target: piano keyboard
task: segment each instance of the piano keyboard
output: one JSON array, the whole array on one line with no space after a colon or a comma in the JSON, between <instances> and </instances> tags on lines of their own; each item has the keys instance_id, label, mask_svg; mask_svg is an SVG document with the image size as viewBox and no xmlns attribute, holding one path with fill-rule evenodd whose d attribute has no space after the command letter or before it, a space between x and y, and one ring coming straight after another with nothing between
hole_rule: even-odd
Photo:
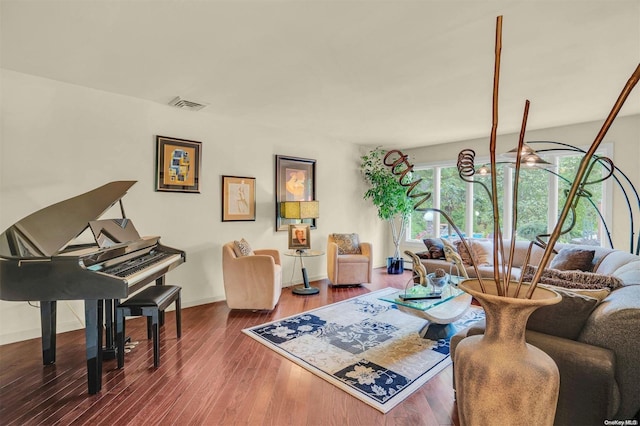
<instances>
[{"instance_id":1,"label":"piano keyboard","mask_svg":"<svg viewBox=\"0 0 640 426\"><path fill-rule=\"evenodd\" d=\"M180 254L170 253L157 251L153 251L145 255L131 259L125 262L120 263L104 269L101 272L119 277L125 279L129 285L134 284L167 267L182 258Z\"/></svg>"}]
</instances>

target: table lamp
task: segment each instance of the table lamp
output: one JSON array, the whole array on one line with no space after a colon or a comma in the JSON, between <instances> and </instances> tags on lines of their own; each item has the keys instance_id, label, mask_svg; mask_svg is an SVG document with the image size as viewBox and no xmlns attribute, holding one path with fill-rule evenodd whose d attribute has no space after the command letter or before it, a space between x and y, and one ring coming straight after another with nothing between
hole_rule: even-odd
<instances>
[{"instance_id":1,"label":"table lamp","mask_svg":"<svg viewBox=\"0 0 640 426\"><path fill-rule=\"evenodd\" d=\"M319 201L286 201L280 203L280 216L287 219L293 219L302 223L303 219L314 219L319 217ZM297 225L291 223L289 231L289 241L288 243L289 249L295 249L300 259L302 275L304 286L300 288L295 288L291 291L295 294L304 295L317 294L320 290L310 286L306 269L302 258L305 254L304 248L310 248L310 237L307 233L307 239L305 244L301 245L297 244L293 244L292 232L291 228Z\"/></svg>"},{"instance_id":2,"label":"table lamp","mask_svg":"<svg viewBox=\"0 0 640 426\"><path fill-rule=\"evenodd\" d=\"M280 203L280 217L288 219L314 219L319 217L319 201L286 201Z\"/></svg>"},{"instance_id":3,"label":"table lamp","mask_svg":"<svg viewBox=\"0 0 640 426\"><path fill-rule=\"evenodd\" d=\"M315 219L319 217L319 201L286 201L280 203L280 217L287 219L294 219L298 223L303 223L303 219ZM293 244L293 239L289 237L289 241L288 245L289 249L293 249L302 250L311 248L309 244ZM289 225L290 229L290 235L292 235L291 227L296 225ZM306 235L308 242L310 236Z\"/></svg>"}]
</instances>

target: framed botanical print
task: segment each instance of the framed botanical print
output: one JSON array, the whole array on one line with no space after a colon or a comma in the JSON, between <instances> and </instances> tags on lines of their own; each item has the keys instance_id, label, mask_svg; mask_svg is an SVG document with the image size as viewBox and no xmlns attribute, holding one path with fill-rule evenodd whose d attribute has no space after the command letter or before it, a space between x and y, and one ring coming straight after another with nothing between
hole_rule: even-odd
<instances>
[{"instance_id":1,"label":"framed botanical print","mask_svg":"<svg viewBox=\"0 0 640 426\"><path fill-rule=\"evenodd\" d=\"M173 138L162 136L156 136L156 191L183 192L187 192L200 193L200 186L201 148L201 142Z\"/></svg>"},{"instance_id":2,"label":"framed botanical print","mask_svg":"<svg viewBox=\"0 0 640 426\"><path fill-rule=\"evenodd\" d=\"M288 225L294 223L308 223L312 229L316 229L316 219L305 219L299 220L282 218L280 212L280 203L287 201L310 201L315 200L315 170L316 160L301 158L276 155L276 186L275 190L276 196L276 210L275 214L277 231L284 231L288 229Z\"/></svg>"},{"instance_id":3,"label":"framed botanical print","mask_svg":"<svg viewBox=\"0 0 640 426\"><path fill-rule=\"evenodd\" d=\"M233 221L255 221L256 217L256 199L255 195L256 179L252 177L222 176L222 222Z\"/></svg>"}]
</instances>

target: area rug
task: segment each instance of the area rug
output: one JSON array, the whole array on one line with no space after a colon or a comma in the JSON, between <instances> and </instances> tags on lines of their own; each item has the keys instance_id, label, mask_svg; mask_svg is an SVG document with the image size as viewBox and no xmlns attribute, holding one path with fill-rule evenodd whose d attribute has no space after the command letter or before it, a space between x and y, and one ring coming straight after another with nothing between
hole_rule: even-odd
<instances>
[{"instance_id":1,"label":"area rug","mask_svg":"<svg viewBox=\"0 0 640 426\"><path fill-rule=\"evenodd\" d=\"M387 288L289 317L242 330L249 336L285 357L385 414L451 363L449 352L449 339L434 341L421 338L418 333L427 321L398 310L394 304L378 299L397 289ZM484 318L482 309L472 306L466 314L453 324L460 330Z\"/></svg>"}]
</instances>

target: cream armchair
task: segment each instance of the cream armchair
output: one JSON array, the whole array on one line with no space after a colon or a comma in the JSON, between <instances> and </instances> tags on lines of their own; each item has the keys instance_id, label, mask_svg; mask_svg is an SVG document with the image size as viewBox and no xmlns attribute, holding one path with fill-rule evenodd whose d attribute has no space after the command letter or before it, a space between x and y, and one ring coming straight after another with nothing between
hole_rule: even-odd
<instances>
[{"instance_id":1,"label":"cream armchair","mask_svg":"<svg viewBox=\"0 0 640 426\"><path fill-rule=\"evenodd\" d=\"M223 245L222 252L223 279L227 305L232 309L273 310L278 302L281 294L282 282L282 270L279 251L272 249L253 250L249 248L244 255L238 248L239 242L230 242Z\"/></svg>"},{"instance_id":2,"label":"cream armchair","mask_svg":"<svg viewBox=\"0 0 640 426\"><path fill-rule=\"evenodd\" d=\"M371 282L372 272L372 244L367 242L360 242L357 234L329 234L327 245L327 273L329 281L334 285L351 285Z\"/></svg>"}]
</instances>

